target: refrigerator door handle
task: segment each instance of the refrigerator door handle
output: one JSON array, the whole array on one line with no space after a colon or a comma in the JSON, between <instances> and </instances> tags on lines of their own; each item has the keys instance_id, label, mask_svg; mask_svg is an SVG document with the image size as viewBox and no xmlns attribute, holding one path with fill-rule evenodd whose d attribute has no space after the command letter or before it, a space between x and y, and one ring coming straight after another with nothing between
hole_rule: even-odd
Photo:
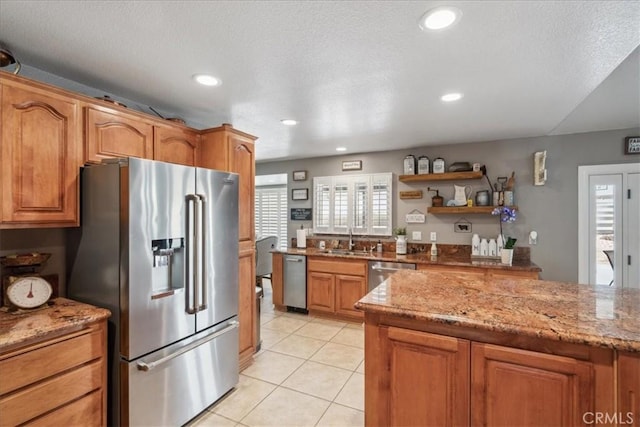
<instances>
[{"instance_id":1,"label":"refrigerator door handle","mask_svg":"<svg viewBox=\"0 0 640 427\"><path fill-rule=\"evenodd\" d=\"M198 206L199 208L200 226L198 235L200 240L199 252L199 263L198 267L199 273L199 279L201 291L201 299L202 303L197 306L197 311L202 311L207 309L207 283L206 268L207 262L203 261L206 259L205 242L207 218L204 213L206 212L205 207L206 199L204 195L197 195L199 198Z\"/></svg>"},{"instance_id":2,"label":"refrigerator door handle","mask_svg":"<svg viewBox=\"0 0 640 427\"><path fill-rule=\"evenodd\" d=\"M145 371L149 371L181 355L195 348L220 336L238 327L240 322L234 320L229 322L230 325L211 335L202 338L181 348L177 351L159 359L148 363L143 360L138 361L136 365L138 370Z\"/></svg>"},{"instance_id":3,"label":"refrigerator door handle","mask_svg":"<svg viewBox=\"0 0 640 427\"><path fill-rule=\"evenodd\" d=\"M197 282L197 269L198 251L197 247L198 241L197 233L198 229L198 210L196 205L199 197L193 194L188 194L186 198L187 216L186 214L187 222L186 227L187 231L186 236L186 257L185 262L186 266L185 270L186 288L186 312L194 315L197 311L197 300L198 292L196 284ZM194 220L190 220L193 214ZM196 266L193 268L195 262Z\"/></svg>"}]
</instances>

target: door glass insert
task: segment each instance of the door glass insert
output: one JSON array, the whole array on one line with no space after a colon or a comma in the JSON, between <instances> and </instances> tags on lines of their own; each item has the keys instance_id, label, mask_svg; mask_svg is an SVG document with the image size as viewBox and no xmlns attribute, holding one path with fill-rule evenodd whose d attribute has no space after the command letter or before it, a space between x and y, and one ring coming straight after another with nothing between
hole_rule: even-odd
<instances>
[{"instance_id":1,"label":"door glass insert","mask_svg":"<svg viewBox=\"0 0 640 427\"><path fill-rule=\"evenodd\" d=\"M594 284L615 286L621 284L621 275L617 274L617 261L620 257L621 246L618 241L621 216L619 205L621 188L621 175L596 175L589 178L590 186L590 234L589 238L590 252L589 256L590 272L590 283Z\"/></svg>"}]
</instances>

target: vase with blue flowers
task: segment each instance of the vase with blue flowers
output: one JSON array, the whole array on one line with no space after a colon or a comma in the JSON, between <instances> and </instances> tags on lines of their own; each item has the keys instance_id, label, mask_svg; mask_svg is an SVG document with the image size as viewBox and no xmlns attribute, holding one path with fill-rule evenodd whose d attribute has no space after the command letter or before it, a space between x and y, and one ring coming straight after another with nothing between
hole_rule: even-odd
<instances>
[{"instance_id":1,"label":"vase with blue flowers","mask_svg":"<svg viewBox=\"0 0 640 427\"><path fill-rule=\"evenodd\" d=\"M500 254L502 264L512 265L514 249L517 239L510 237L505 238L503 234L502 223L510 223L515 222L517 216L516 214L516 210L508 206L499 206L492 211L492 215L496 215L499 216L500 234L501 240L505 243Z\"/></svg>"}]
</instances>

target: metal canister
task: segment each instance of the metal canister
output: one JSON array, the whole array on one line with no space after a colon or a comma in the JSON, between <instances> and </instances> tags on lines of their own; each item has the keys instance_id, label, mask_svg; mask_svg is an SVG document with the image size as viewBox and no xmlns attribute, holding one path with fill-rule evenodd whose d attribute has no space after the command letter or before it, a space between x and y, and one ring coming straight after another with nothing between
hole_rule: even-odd
<instances>
[{"instance_id":1,"label":"metal canister","mask_svg":"<svg viewBox=\"0 0 640 427\"><path fill-rule=\"evenodd\" d=\"M489 195L487 190L476 191L476 205L479 206L488 206L489 204Z\"/></svg>"},{"instance_id":2,"label":"metal canister","mask_svg":"<svg viewBox=\"0 0 640 427\"><path fill-rule=\"evenodd\" d=\"M433 160L433 173L444 173L445 171L445 160L439 157Z\"/></svg>"},{"instance_id":3,"label":"metal canister","mask_svg":"<svg viewBox=\"0 0 640 427\"><path fill-rule=\"evenodd\" d=\"M404 159L404 165L403 174L406 175L415 175L417 170L417 161L414 155L407 155Z\"/></svg>"},{"instance_id":4,"label":"metal canister","mask_svg":"<svg viewBox=\"0 0 640 427\"><path fill-rule=\"evenodd\" d=\"M418 159L418 174L429 174L430 161L428 157L426 156L420 156Z\"/></svg>"}]
</instances>

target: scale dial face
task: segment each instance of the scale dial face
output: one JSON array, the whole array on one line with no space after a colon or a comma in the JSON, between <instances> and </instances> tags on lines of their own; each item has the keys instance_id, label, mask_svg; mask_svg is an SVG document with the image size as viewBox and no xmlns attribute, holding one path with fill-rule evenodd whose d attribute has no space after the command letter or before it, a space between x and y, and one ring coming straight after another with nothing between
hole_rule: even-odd
<instances>
[{"instance_id":1,"label":"scale dial face","mask_svg":"<svg viewBox=\"0 0 640 427\"><path fill-rule=\"evenodd\" d=\"M7 289L7 297L12 304L18 307L27 309L34 308L46 303L52 295L52 287L45 279L35 276L29 277L21 277L11 284Z\"/></svg>"}]
</instances>

